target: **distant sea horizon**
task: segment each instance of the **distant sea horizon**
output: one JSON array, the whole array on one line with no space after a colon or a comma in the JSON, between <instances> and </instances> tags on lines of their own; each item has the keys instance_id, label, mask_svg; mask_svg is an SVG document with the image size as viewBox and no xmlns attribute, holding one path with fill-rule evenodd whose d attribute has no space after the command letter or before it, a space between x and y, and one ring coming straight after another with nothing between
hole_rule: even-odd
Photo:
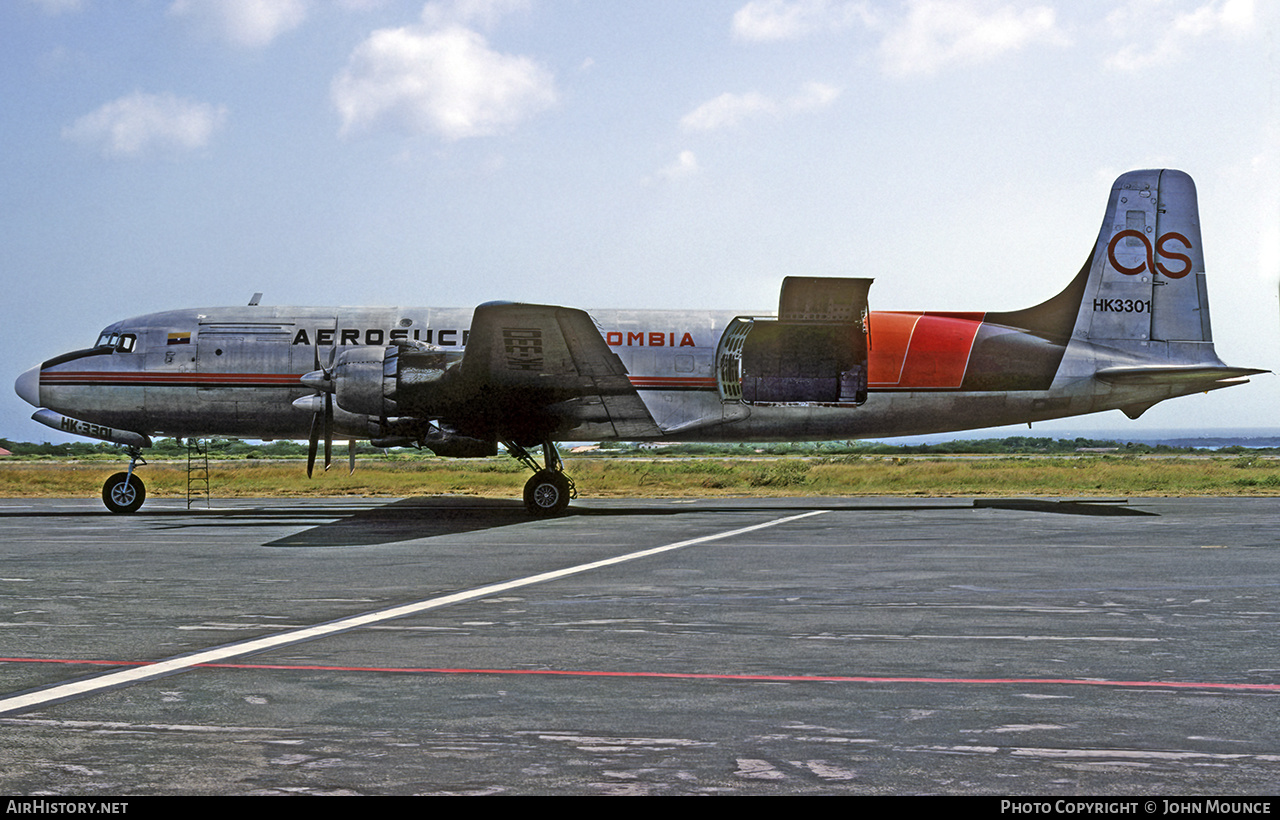
<instances>
[{"instance_id":1,"label":"distant sea horizon","mask_svg":"<svg viewBox=\"0 0 1280 820\"><path fill-rule=\"evenodd\" d=\"M1280 427L1214 428L1198 427L1192 428L1112 429L1028 428L1024 426L1018 428L1006 427L916 436L872 439L890 444L917 444L979 439L1001 439L1017 436L1032 438L1067 439L1083 438L1092 440L1153 445L1162 444L1177 447L1218 448L1238 446L1259 448L1280 447Z\"/></svg>"}]
</instances>

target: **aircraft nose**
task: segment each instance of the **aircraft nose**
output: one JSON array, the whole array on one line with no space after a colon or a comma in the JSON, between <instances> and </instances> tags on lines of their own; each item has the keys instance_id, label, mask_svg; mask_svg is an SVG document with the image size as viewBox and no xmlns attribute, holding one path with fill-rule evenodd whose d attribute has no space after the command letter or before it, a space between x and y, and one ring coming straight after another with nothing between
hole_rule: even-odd
<instances>
[{"instance_id":1,"label":"aircraft nose","mask_svg":"<svg viewBox=\"0 0 1280 820\"><path fill-rule=\"evenodd\" d=\"M39 389L41 366L37 365L22 373L15 381L15 390L18 396L31 405L37 407L41 407Z\"/></svg>"}]
</instances>

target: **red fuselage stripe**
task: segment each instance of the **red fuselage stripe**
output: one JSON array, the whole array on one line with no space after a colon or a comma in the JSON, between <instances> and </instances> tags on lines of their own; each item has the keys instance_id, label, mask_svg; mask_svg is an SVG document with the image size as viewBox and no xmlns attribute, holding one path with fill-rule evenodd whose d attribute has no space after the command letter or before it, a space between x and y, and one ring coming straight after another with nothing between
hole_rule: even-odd
<instances>
[{"instance_id":1,"label":"red fuselage stripe","mask_svg":"<svg viewBox=\"0 0 1280 820\"><path fill-rule=\"evenodd\" d=\"M149 386L220 386L225 385L255 387L301 387L300 374L244 373L163 373L140 371L46 371L41 374L41 385L76 385L144 387Z\"/></svg>"}]
</instances>

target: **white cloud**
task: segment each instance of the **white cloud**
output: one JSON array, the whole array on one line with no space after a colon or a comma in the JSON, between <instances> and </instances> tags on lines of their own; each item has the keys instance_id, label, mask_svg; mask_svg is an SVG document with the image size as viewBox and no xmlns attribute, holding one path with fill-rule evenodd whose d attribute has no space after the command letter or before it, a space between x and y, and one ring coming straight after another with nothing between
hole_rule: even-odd
<instances>
[{"instance_id":1,"label":"white cloud","mask_svg":"<svg viewBox=\"0 0 1280 820\"><path fill-rule=\"evenodd\" d=\"M1189 11L1170 15L1168 4L1152 0L1131 0L1127 4L1107 15L1107 29L1125 39L1134 39L1107 59L1106 66L1121 70L1134 71L1169 62L1185 51L1189 41L1199 37L1215 35L1242 36L1251 33L1255 27L1255 0L1210 0Z\"/></svg>"},{"instance_id":2,"label":"white cloud","mask_svg":"<svg viewBox=\"0 0 1280 820\"><path fill-rule=\"evenodd\" d=\"M986 62L1035 42L1061 42L1065 39L1056 26L1054 9L1043 5L1030 6L1024 3L996 5L988 0L910 0L906 20L887 34L880 45L884 70L891 75L933 74L948 64L970 64Z\"/></svg>"},{"instance_id":3,"label":"white cloud","mask_svg":"<svg viewBox=\"0 0 1280 820\"><path fill-rule=\"evenodd\" d=\"M904 0L905 15L893 15L869 3L850 0L752 0L734 13L732 30L736 39L755 42L792 40L824 31L837 31L857 24L881 35L880 54L882 69L889 75L931 74L948 65L983 63L1036 42L1063 43L1066 38L1058 28L1052 6L1004 0ZM1253 0L1223 0L1228 3L1249 2Z\"/></svg>"},{"instance_id":4,"label":"white cloud","mask_svg":"<svg viewBox=\"0 0 1280 820\"><path fill-rule=\"evenodd\" d=\"M696 157L692 151L683 150L673 163L660 170L659 175L666 179L677 180L696 174L699 169Z\"/></svg>"},{"instance_id":5,"label":"white cloud","mask_svg":"<svg viewBox=\"0 0 1280 820\"><path fill-rule=\"evenodd\" d=\"M299 26L306 18L308 11L308 0L174 0L167 11L170 16L190 19L209 32L237 46L260 47L267 45L279 35Z\"/></svg>"},{"instance_id":6,"label":"white cloud","mask_svg":"<svg viewBox=\"0 0 1280 820\"><path fill-rule=\"evenodd\" d=\"M654 186L665 182L675 183L693 176L701 171L695 153L689 150L682 150L673 162L661 168L654 174L644 177L641 182L645 186Z\"/></svg>"},{"instance_id":7,"label":"white cloud","mask_svg":"<svg viewBox=\"0 0 1280 820\"><path fill-rule=\"evenodd\" d=\"M179 98L171 94L150 94L136 92L106 104L63 129L63 138L96 147L107 157L132 157L154 152L184 152L206 147L213 133L226 121L226 108Z\"/></svg>"},{"instance_id":8,"label":"white cloud","mask_svg":"<svg viewBox=\"0 0 1280 820\"><path fill-rule=\"evenodd\" d=\"M756 92L741 94L725 93L702 104L681 119L681 127L690 131L709 131L736 126L745 120L759 116L779 116L792 112L812 111L830 105L838 96L841 91L833 86L817 83L808 83L795 95L786 99L778 100Z\"/></svg>"},{"instance_id":9,"label":"white cloud","mask_svg":"<svg viewBox=\"0 0 1280 820\"><path fill-rule=\"evenodd\" d=\"M332 83L332 97L342 119L342 134L348 135L382 126L413 134L433 133L449 141L498 133L556 104L556 94L552 73L530 58L503 54L491 49L483 35L455 23L440 28L414 27L377 30L354 50L345 69Z\"/></svg>"},{"instance_id":10,"label":"white cloud","mask_svg":"<svg viewBox=\"0 0 1280 820\"><path fill-rule=\"evenodd\" d=\"M834 102L840 93L840 89L831 85L815 82L805 83L799 93L786 101L786 106L795 111L808 111L823 108Z\"/></svg>"},{"instance_id":11,"label":"white cloud","mask_svg":"<svg viewBox=\"0 0 1280 820\"><path fill-rule=\"evenodd\" d=\"M733 15L732 31L735 38L746 41L761 42L797 39L819 31L840 29L857 22L870 23L874 18L866 3L837 0L752 0Z\"/></svg>"},{"instance_id":12,"label":"white cloud","mask_svg":"<svg viewBox=\"0 0 1280 820\"><path fill-rule=\"evenodd\" d=\"M725 93L702 104L681 119L681 126L687 130L698 131L708 131L737 125L745 118L774 112L777 104L771 99L754 91L746 94Z\"/></svg>"}]
</instances>

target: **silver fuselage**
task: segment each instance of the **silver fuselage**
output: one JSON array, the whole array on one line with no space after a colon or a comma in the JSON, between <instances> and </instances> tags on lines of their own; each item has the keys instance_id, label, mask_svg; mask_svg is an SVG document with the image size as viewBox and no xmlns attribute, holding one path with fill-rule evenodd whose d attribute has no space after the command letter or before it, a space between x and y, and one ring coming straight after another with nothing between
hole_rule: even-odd
<instances>
[{"instance_id":1,"label":"silver fuselage","mask_svg":"<svg viewBox=\"0 0 1280 820\"><path fill-rule=\"evenodd\" d=\"M464 349L472 313L470 309L390 308L283 308L256 306L181 310L146 315L107 326L102 337L127 340L127 347L93 348L53 359L38 369L38 405L79 421L150 435L301 439L307 436L312 416L294 407L292 402L313 392L298 380L331 350L411 339L447 348ZM902 368L926 339L911 337L902 358L872 359L868 400L860 406L810 402L751 404L723 402L715 384L716 346L726 325L742 311L591 311L608 345L620 358L658 429L652 437L666 440L737 441L854 439L971 429L1078 415L1117 408L1147 407L1157 401L1205 389L1197 384L1113 385L1094 378L1096 370L1133 359L1122 352L1072 340L1045 390L962 389L967 372L939 375L925 386L903 378ZM345 437L377 437L377 419L338 413L337 431ZM608 438L588 423L557 432L561 440ZM885 317L872 313L871 348L877 351L876 330Z\"/></svg>"}]
</instances>

